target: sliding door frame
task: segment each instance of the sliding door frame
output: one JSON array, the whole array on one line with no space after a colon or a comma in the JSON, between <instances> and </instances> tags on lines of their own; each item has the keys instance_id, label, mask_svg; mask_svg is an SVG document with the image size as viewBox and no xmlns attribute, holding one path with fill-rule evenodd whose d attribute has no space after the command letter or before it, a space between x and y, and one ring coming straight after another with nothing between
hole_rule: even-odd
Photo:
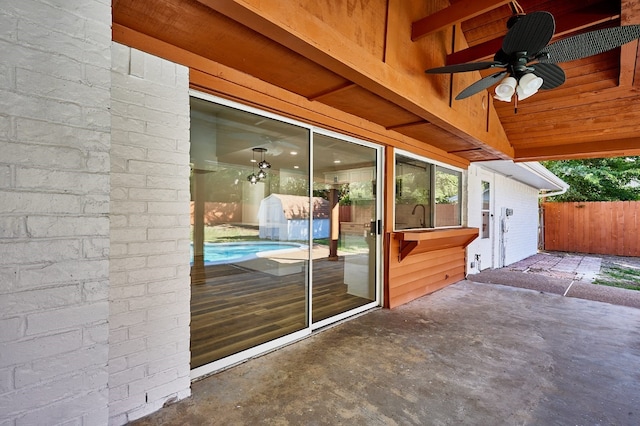
<instances>
[{"instance_id":1,"label":"sliding door frame","mask_svg":"<svg viewBox=\"0 0 640 426\"><path fill-rule=\"evenodd\" d=\"M313 286L313 261L312 257L313 237L313 215L309 216L309 241L308 264L306 296L307 302L307 326L300 330L242 351L193 369L190 373L191 380L199 379L250 359L309 336L312 332L382 305L383 289L382 232L376 233L375 246L376 251L375 262L375 300L362 306L331 317L315 323L312 322ZM319 134L335 138L342 141L372 148L376 150L376 188L375 194L376 224L384 224L383 216L384 146L362 140L336 132L324 129L277 114L213 95L191 89L188 96L286 123L309 130L309 190L308 194L310 201L313 194L313 146L314 134ZM377 225L378 232L382 227Z\"/></svg>"}]
</instances>

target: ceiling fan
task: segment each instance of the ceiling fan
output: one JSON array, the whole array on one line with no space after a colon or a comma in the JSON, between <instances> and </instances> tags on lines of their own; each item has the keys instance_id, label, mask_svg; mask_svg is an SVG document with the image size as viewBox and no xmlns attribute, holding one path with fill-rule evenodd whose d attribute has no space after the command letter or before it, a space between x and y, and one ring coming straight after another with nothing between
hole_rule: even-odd
<instances>
[{"instance_id":1,"label":"ceiling fan","mask_svg":"<svg viewBox=\"0 0 640 426\"><path fill-rule=\"evenodd\" d=\"M471 96L499 83L495 89L495 98L501 101L510 102L515 93L515 112L517 112L517 102L535 94L538 90L554 89L565 82L565 73L557 63L570 61L602 53L621 46L640 37L640 25L631 25L600 29L570 37L548 44L555 32L555 18L548 12L539 11L528 14L513 15L507 23L508 32L504 38L501 49L495 54L493 62L473 62L450 65L426 70L428 74L467 72L495 68L505 69L485 77L467 87L455 97L457 101Z\"/></svg>"}]
</instances>

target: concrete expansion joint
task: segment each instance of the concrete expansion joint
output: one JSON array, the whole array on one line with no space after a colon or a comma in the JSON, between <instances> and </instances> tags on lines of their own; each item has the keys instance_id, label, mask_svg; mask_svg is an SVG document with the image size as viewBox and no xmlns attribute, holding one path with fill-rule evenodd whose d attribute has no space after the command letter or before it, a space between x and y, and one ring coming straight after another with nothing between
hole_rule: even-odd
<instances>
[{"instance_id":1,"label":"concrete expansion joint","mask_svg":"<svg viewBox=\"0 0 640 426\"><path fill-rule=\"evenodd\" d=\"M563 295L565 297L566 297L569 291L573 285L575 281L576 280L572 280L571 282L565 291Z\"/></svg>"}]
</instances>

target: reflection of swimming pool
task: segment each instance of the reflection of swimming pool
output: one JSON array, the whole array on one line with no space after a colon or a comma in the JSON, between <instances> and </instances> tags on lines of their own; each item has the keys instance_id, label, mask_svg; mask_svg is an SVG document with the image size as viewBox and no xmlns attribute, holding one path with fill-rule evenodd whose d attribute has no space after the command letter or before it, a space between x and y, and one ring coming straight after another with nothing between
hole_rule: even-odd
<instances>
[{"instance_id":1,"label":"reflection of swimming pool","mask_svg":"<svg viewBox=\"0 0 640 426\"><path fill-rule=\"evenodd\" d=\"M204 243L204 263L210 265L232 263L244 261L257 258L259 252L261 256L275 254L280 254L297 251L301 249L307 249L306 245L288 242L271 242L248 241L244 242L224 243ZM191 263L193 263L193 244L191 244Z\"/></svg>"}]
</instances>

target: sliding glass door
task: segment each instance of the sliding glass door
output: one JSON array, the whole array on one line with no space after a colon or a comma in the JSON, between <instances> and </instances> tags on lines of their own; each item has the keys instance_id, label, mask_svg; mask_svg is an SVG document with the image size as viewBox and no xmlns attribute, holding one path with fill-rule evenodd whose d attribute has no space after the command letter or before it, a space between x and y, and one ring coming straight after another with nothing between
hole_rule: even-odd
<instances>
[{"instance_id":1,"label":"sliding glass door","mask_svg":"<svg viewBox=\"0 0 640 426\"><path fill-rule=\"evenodd\" d=\"M327 232L320 238L315 238L313 243L312 320L314 324L372 302L376 300L376 268L378 231L377 196L377 149L321 134L314 134L313 145L313 195L326 204L322 217L316 219L327 222Z\"/></svg>"},{"instance_id":2,"label":"sliding glass door","mask_svg":"<svg viewBox=\"0 0 640 426\"><path fill-rule=\"evenodd\" d=\"M194 98L191 105L192 259L192 298L191 337L192 369L308 327L307 308L309 252L307 224L309 220L309 130L272 119Z\"/></svg>"},{"instance_id":3,"label":"sliding glass door","mask_svg":"<svg viewBox=\"0 0 640 426\"><path fill-rule=\"evenodd\" d=\"M318 131L312 127L226 102L216 102L204 95L191 99L191 268L192 286L191 309L191 367L195 369L245 354L256 348L266 348L279 340L310 333L313 328L376 305L379 301L377 282L378 225L378 165L381 149Z\"/></svg>"}]
</instances>

